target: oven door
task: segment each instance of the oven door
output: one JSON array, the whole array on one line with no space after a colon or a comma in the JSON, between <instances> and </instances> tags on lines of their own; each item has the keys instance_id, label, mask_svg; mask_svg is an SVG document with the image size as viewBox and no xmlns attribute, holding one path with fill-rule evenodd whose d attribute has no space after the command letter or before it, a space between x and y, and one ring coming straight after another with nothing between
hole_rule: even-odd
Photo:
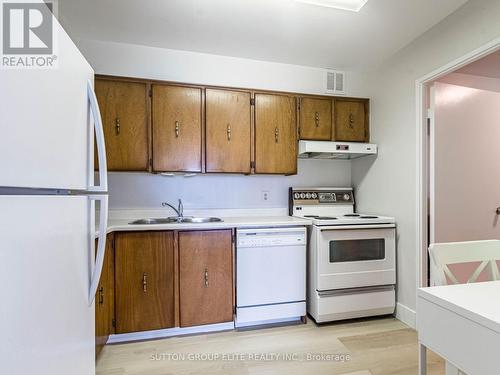
<instances>
[{"instance_id":1,"label":"oven door","mask_svg":"<svg viewBox=\"0 0 500 375\"><path fill-rule=\"evenodd\" d=\"M395 224L381 224L366 226L339 226L317 227L317 267L318 273L317 290L320 291L395 284L396 279L395 264Z\"/></svg>"}]
</instances>

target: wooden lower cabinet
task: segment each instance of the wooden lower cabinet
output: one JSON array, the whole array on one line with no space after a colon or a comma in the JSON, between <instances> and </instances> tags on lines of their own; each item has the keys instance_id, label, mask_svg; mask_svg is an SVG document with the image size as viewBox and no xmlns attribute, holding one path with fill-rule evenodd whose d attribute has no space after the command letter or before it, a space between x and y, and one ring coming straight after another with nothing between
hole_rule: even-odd
<instances>
[{"instance_id":1,"label":"wooden lower cabinet","mask_svg":"<svg viewBox=\"0 0 500 375\"><path fill-rule=\"evenodd\" d=\"M114 299L115 295L115 271L114 256L113 233L107 235L105 256L99 284L95 299L95 334L96 356L100 353L102 349L107 342L110 335L115 333L115 303ZM96 240L96 250L98 243Z\"/></svg>"},{"instance_id":2,"label":"wooden lower cabinet","mask_svg":"<svg viewBox=\"0 0 500 375\"><path fill-rule=\"evenodd\" d=\"M232 321L234 308L233 239L232 229L226 230L182 231L155 231L121 232L108 235L106 255L99 287L96 297L96 356L106 343L110 334L119 334L178 327L186 327Z\"/></svg>"},{"instance_id":3,"label":"wooden lower cabinet","mask_svg":"<svg viewBox=\"0 0 500 375\"><path fill-rule=\"evenodd\" d=\"M180 308L180 326L184 327L233 321L233 285L232 230L215 230L213 231L188 231L179 233L179 266Z\"/></svg>"},{"instance_id":4,"label":"wooden lower cabinet","mask_svg":"<svg viewBox=\"0 0 500 375\"><path fill-rule=\"evenodd\" d=\"M149 232L137 232L115 233L115 270L116 292L116 333L125 333L169 328L175 326L174 251L174 232Z\"/></svg>"}]
</instances>

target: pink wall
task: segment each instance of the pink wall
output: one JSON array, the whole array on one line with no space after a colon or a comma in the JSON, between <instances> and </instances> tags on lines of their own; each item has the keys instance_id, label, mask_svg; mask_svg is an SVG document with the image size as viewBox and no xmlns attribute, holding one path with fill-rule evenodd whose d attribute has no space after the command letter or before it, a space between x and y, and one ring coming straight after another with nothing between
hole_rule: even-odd
<instances>
[{"instance_id":1,"label":"pink wall","mask_svg":"<svg viewBox=\"0 0 500 375\"><path fill-rule=\"evenodd\" d=\"M500 92L500 79L498 78L470 75L471 74L455 73L451 73L446 76L441 78L439 82L452 84L454 85L461 86L483 90L487 91ZM499 71L500 74L500 67L496 67Z\"/></svg>"},{"instance_id":2,"label":"pink wall","mask_svg":"<svg viewBox=\"0 0 500 375\"><path fill-rule=\"evenodd\" d=\"M435 85L434 130L434 242L444 242L486 239L500 239L500 221L495 211L500 205L500 93L438 82Z\"/></svg>"}]
</instances>

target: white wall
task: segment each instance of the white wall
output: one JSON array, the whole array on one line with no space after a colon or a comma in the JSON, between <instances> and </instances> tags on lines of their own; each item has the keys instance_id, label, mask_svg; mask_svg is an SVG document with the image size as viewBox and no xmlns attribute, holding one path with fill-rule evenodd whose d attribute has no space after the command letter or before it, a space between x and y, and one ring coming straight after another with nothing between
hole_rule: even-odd
<instances>
[{"instance_id":1,"label":"white wall","mask_svg":"<svg viewBox=\"0 0 500 375\"><path fill-rule=\"evenodd\" d=\"M324 69L309 67L200 53L102 41L75 39L79 48L98 74L104 74L175 81L181 82L234 87L263 89L316 94L324 94L326 78ZM346 80L347 95L366 97L366 87L363 75L351 72L346 72Z\"/></svg>"},{"instance_id":2,"label":"white wall","mask_svg":"<svg viewBox=\"0 0 500 375\"><path fill-rule=\"evenodd\" d=\"M98 74L103 74L235 87L254 88L317 94L324 94L325 70L316 68L275 63L135 45L76 39L77 45ZM351 186L351 161L306 160L299 161L298 176L279 176L203 175L188 178L180 176L168 177L143 173L110 173L110 208L159 208L162 201L174 201L178 198L184 199L186 208L284 208L288 206L287 189L291 186ZM362 75L346 72L347 95L366 97L366 89ZM269 191L269 201L262 200L262 191Z\"/></svg>"},{"instance_id":3,"label":"white wall","mask_svg":"<svg viewBox=\"0 0 500 375\"><path fill-rule=\"evenodd\" d=\"M351 182L350 173L350 162L346 161L312 160L299 160L298 175L294 176L269 176L255 175L251 176L220 174L214 174L198 175L194 177L185 177L181 176L169 177L144 173L111 173L109 177L110 193L110 206L114 208L161 208L161 202L166 201L175 203L178 198L182 198L186 209L219 208L284 208L288 206L288 188L292 186L350 186ZM269 192L269 198L266 202L262 196L263 191Z\"/></svg>"},{"instance_id":4,"label":"white wall","mask_svg":"<svg viewBox=\"0 0 500 375\"><path fill-rule=\"evenodd\" d=\"M496 207L500 206L500 176L497 172L499 166L500 150L498 143L500 136L500 93L444 83L441 78L434 86L434 128L432 133L434 138L434 191L431 195L434 211L434 242L447 242L489 239L500 239L500 225L496 211ZM469 76L467 82L471 84L475 76ZM479 83L483 80L479 77Z\"/></svg>"},{"instance_id":5,"label":"white wall","mask_svg":"<svg viewBox=\"0 0 500 375\"><path fill-rule=\"evenodd\" d=\"M471 0L448 17L395 55L378 71L374 73L371 83L371 131L372 141L380 145L380 153L375 161L362 159L353 162L353 182L358 191L358 206L360 210L378 212L396 217L398 225L398 303L409 309L415 309L416 303L417 269L416 218L417 210L417 163L416 98L415 80L500 36L500 23L498 19L500 12L500 0Z\"/></svg>"}]
</instances>

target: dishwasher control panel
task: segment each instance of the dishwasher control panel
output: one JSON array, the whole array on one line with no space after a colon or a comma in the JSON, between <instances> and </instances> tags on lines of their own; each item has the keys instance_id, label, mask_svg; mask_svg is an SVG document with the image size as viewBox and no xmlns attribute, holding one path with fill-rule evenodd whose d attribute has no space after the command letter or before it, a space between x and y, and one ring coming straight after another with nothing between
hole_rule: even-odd
<instances>
[{"instance_id":1,"label":"dishwasher control panel","mask_svg":"<svg viewBox=\"0 0 500 375\"><path fill-rule=\"evenodd\" d=\"M263 247L286 246L306 246L306 232L305 228L294 228L291 232L288 227L287 230L280 230L276 229L270 230L264 230L260 229L256 230L237 230L237 247Z\"/></svg>"}]
</instances>

